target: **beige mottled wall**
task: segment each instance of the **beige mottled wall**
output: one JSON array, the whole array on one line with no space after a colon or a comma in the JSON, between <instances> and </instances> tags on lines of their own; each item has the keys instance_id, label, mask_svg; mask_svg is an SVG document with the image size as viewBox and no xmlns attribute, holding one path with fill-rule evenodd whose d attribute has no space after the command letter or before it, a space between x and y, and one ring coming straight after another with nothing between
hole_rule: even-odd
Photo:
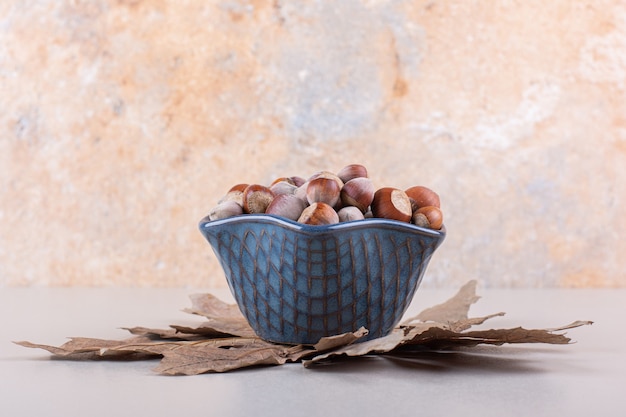
<instances>
[{"instance_id":1,"label":"beige mottled wall","mask_svg":"<svg viewBox=\"0 0 626 417\"><path fill-rule=\"evenodd\" d=\"M473 277L492 287L626 286L626 7L623 1L415 1L125 0L9 0L0 2L0 286L34 285L143 286L225 286L225 282L212 251L197 230L197 222L229 187L238 182L268 182L281 175L308 175L320 169L336 170L353 161L367 165L376 184L403 187L422 183L440 192L449 236L430 264L423 286L455 286Z\"/></svg>"}]
</instances>

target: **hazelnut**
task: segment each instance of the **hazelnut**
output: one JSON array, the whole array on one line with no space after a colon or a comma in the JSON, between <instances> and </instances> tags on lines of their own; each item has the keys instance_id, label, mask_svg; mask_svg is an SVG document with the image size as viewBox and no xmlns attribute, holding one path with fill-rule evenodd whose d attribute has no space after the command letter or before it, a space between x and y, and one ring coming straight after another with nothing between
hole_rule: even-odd
<instances>
[{"instance_id":1,"label":"hazelnut","mask_svg":"<svg viewBox=\"0 0 626 417\"><path fill-rule=\"evenodd\" d=\"M240 183L235 185L229 189L229 192L236 191L238 191L243 192L249 184L244 183Z\"/></svg>"},{"instance_id":2,"label":"hazelnut","mask_svg":"<svg viewBox=\"0 0 626 417\"><path fill-rule=\"evenodd\" d=\"M340 223L341 222L360 220L364 220L364 215L362 211L358 208L354 206L346 206L341 209L337 212Z\"/></svg>"},{"instance_id":3,"label":"hazelnut","mask_svg":"<svg viewBox=\"0 0 626 417\"><path fill-rule=\"evenodd\" d=\"M218 201L218 205L219 204L226 201L236 201L239 205L243 206L243 191L247 186L249 184L238 184L230 188L230 190Z\"/></svg>"},{"instance_id":4,"label":"hazelnut","mask_svg":"<svg viewBox=\"0 0 626 417\"><path fill-rule=\"evenodd\" d=\"M412 219L412 223L418 226L432 229L437 230L441 229L443 222L443 218L442 211L438 207L434 206L426 206L420 208L413 214Z\"/></svg>"},{"instance_id":5,"label":"hazelnut","mask_svg":"<svg viewBox=\"0 0 626 417\"><path fill-rule=\"evenodd\" d=\"M309 181L306 190L306 198L309 204L317 202L322 202L334 207L340 200L341 186L335 179L322 176L319 176Z\"/></svg>"},{"instance_id":6,"label":"hazelnut","mask_svg":"<svg viewBox=\"0 0 626 417\"><path fill-rule=\"evenodd\" d=\"M319 171L313 175L306 181L310 181L317 178L326 178L335 180L338 184L340 188L344 185L344 182L335 174L329 171Z\"/></svg>"},{"instance_id":7,"label":"hazelnut","mask_svg":"<svg viewBox=\"0 0 626 417\"><path fill-rule=\"evenodd\" d=\"M430 189L426 187L422 186L414 186L405 190L406 194L415 201L415 205L419 208L427 206L434 206L440 208L440 199L437 193Z\"/></svg>"},{"instance_id":8,"label":"hazelnut","mask_svg":"<svg viewBox=\"0 0 626 417\"><path fill-rule=\"evenodd\" d=\"M412 216L411 203L406 193L402 190L390 187L383 187L375 192L371 207L374 217L390 219L406 222L410 221Z\"/></svg>"},{"instance_id":9,"label":"hazelnut","mask_svg":"<svg viewBox=\"0 0 626 417\"><path fill-rule=\"evenodd\" d=\"M295 184L291 178L287 177L278 177L280 178L276 178L270 185L270 188L274 185L281 182L286 182L290 184L295 185Z\"/></svg>"},{"instance_id":10,"label":"hazelnut","mask_svg":"<svg viewBox=\"0 0 626 417\"><path fill-rule=\"evenodd\" d=\"M264 213L267 207L273 199L274 195L268 187L257 184L249 184L243 192L243 208L244 212L249 214L258 213Z\"/></svg>"},{"instance_id":11,"label":"hazelnut","mask_svg":"<svg viewBox=\"0 0 626 417\"><path fill-rule=\"evenodd\" d=\"M312 225L319 224L328 224L372 218L384 218L413 223L419 226L435 229L441 229L443 223L439 197L433 190L423 186L414 186L404 190L391 187L386 187L376 190L365 166L358 164L345 165L337 174L329 171L318 171L307 179L297 176L276 178L269 186L254 184L236 184L218 201L218 205L211 210L208 218L215 220L245 213L265 213Z\"/></svg>"},{"instance_id":12,"label":"hazelnut","mask_svg":"<svg viewBox=\"0 0 626 417\"><path fill-rule=\"evenodd\" d=\"M307 198L307 188L309 184L308 180L306 182L299 186L296 190L294 194L299 198L303 200L307 205L309 204Z\"/></svg>"},{"instance_id":13,"label":"hazelnut","mask_svg":"<svg viewBox=\"0 0 626 417\"><path fill-rule=\"evenodd\" d=\"M278 194L274 198L268 206L265 213L284 217L292 220L297 221L302 213L306 206L305 202L293 194Z\"/></svg>"},{"instance_id":14,"label":"hazelnut","mask_svg":"<svg viewBox=\"0 0 626 417\"><path fill-rule=\"evenodd\" d=\"M345 183L355 178L363 177L368 178L368 173L366 167L362 165L358 164L351 164L342 168L336 175Z\"/></svg>"},{"instance_id":15,"label":"hazelnut","mask_svg":"<svg viewBox=\"0 0 626 417\"><path fill-rule=\"evenodd\" d=\"M229 191L228 193L223 196L219 201L218 199L218 204L229 201L233 201L239 204L239 205L243 205L243 192L239 191Z\"/></svg>"},{"instance_id":16,"label":"hazelnut","mask_svg":"<svg viewBox=\"0 0 626 417\"><path fill-rule=\"evenodd\" d=\"M373 199L375 190L373 183L369 178L363 177L357 177L346 182L342 188L340 194L341 200L344 206L353 206L359 209L363 213L365 213L371 204Z\"/></svg>"},{"instance_id":17,"label":"hazelnut","mask_svg":"<svg viewBox=\"0 0 626 417\"><path fill-rule=\"evenodd\" d=\"M303 178L298 176L289 177L293 184L299 187L305 183L307 181Z\"/></svg>"},{"instance_id":18,"label":"hazelnut","mask_svg":"<svg viewBox=\"0 0 626 417\"><path fill-rule=\"evenodd\" d=\"M270 190L275 194L273 195L288 194L294 194L298 187L292 183L285 181L279 181L274 183L270 186Z\"/></svg>"},{"instance_id":19,"label":"hazelnut","mask_svg":"<svg viewBox=\"0 0 626 417\"><path fill-rule=\"evenodd\" d=\"M236 202L232 200L228 200L220 203L209 212L209 217L210 221L222 219L234 216L243 214L243 207Z\"/></svg>"},{"instance_id":20,"label":"hazelnut","mask_svg":"<svg viewBox=\"0 0 626 417\"><path fill-rule=\"evenodd\" d=\"M339 222L339 218L337 212L328 204L321 202L315 202L304 209L301 215L298 219L299 224L300 223L311 225L325 225L337 223Z\"/></svg>"}]
</instances>

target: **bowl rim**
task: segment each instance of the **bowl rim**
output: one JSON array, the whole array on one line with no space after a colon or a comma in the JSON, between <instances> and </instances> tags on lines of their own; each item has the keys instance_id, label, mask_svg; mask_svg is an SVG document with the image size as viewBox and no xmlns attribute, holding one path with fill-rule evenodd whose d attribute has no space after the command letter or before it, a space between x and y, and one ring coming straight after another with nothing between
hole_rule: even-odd
<instances>
[{"instance_id":1,"label":"bowl rim","mask_svg":"<svg viewBox=\"0 0 626 417\"><path fill-rule=\"evenodd\" d=\"M201 230L216 226L226 225L236 223L257 223L274 224L298 232L310 235L317 235L349 229L367 229L373 226L381 226L384 228L393 228L407 232L412 232L429 236L441 239L445 237L446 233L446 229L444 224L439 230L430 229L414 225L415 224L395 220L380 218L370 218L336 223L329 225L307 225L279 216L268 214L242 214L222 219L214 220L210 220L208 215L201 219L198 226Z\"/></svg>"}]
</instances>

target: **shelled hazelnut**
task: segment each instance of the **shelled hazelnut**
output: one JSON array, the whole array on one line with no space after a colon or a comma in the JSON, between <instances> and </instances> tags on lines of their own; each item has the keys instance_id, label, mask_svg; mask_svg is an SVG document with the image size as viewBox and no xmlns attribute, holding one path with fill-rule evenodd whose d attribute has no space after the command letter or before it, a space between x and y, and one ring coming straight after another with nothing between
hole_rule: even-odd
<instances>
[{"instance_id":1,"label":"shelled hazelnut","mask_svg":"<svg viewBox=\"0 0 626 417\"><path fill-rule=\"evenodd\" d=\"M371 218L383 218L412 223L420 227L438 230L443 226L443 220L439 195L425 186L414 186L403 190L392 187L375 188L373 181L369 178L367 169L361 164L349 164L336 173L329 171L318 171L307 178L298 176L276 178L270 185L252 184L238 184L232 187L219 201L209 214L211 221L244 214L268 214L282 217L308 225L321 225L341 222L365 220Z\"/></svg>"}]
</instances>

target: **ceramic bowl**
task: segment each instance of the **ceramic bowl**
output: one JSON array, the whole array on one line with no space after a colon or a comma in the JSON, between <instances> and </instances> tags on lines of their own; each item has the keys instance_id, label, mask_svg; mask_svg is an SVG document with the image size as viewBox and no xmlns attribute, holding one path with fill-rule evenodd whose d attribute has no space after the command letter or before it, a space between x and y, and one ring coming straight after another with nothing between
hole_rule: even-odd
<instances>
[{"instance_id":1,"label":"ceramic bowl","mask_svg":"<svg viewBox=\"0 0 626 417\"><path fill-rule=\"evenodd\" d=\"M369 330L366 340L385 336L397 325L408 307L422 278L433 253L445 238L445 228L435 231L392 220L370 219L320 226L305 225L276 216L247 214L214 221L204 218L199 225L200 230L210 244L220 263L231 291L241 311L259 337L272 342L291 344L314 344L322 337L354 331L363 326Z\"/></svg>"}]
</instances>

